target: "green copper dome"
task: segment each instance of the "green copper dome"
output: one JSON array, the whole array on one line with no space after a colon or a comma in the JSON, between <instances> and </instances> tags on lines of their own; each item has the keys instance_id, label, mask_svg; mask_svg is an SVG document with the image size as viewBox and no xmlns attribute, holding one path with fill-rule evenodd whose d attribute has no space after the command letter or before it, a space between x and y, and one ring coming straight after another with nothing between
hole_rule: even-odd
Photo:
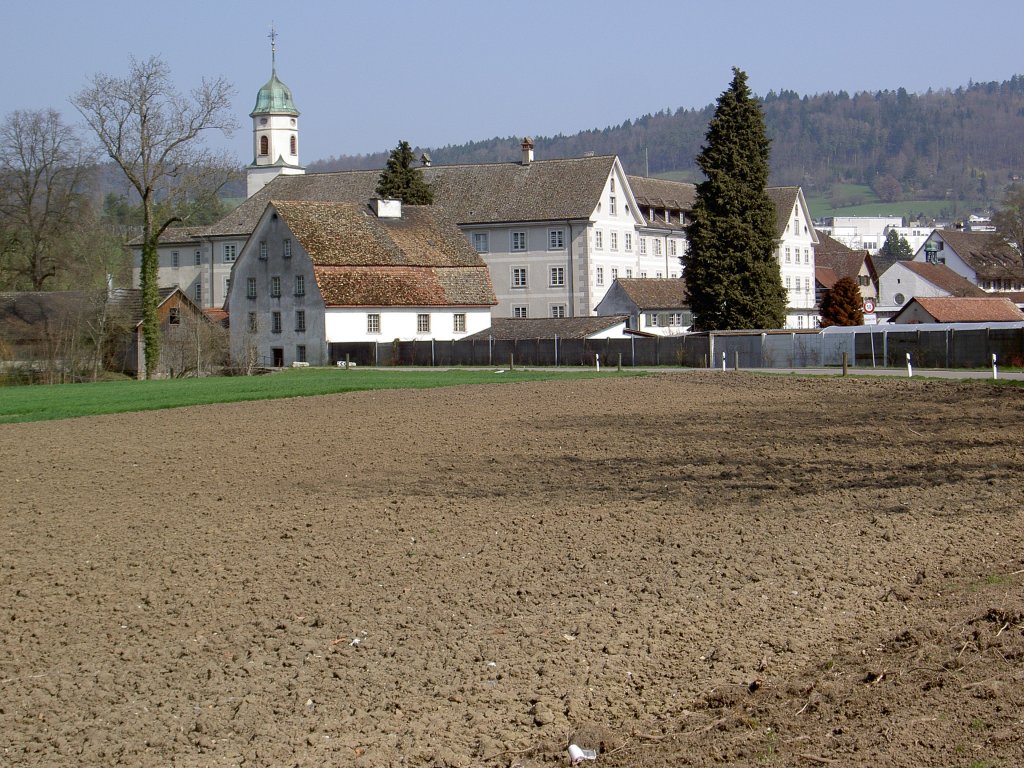
<instances>
[{"instance_id":1,"label":"green copper dome","mask_svg":"<svg viewBox=\"0 0 1024 768\"><path fill-rule=\"evenodd\" d=\"M282 114L296 116L300 115L294 104L291 90L278 79L275 68L269 81L258 91L256 104L250 116L252 117L261 114Z\"/></svg>"}]
</instances>

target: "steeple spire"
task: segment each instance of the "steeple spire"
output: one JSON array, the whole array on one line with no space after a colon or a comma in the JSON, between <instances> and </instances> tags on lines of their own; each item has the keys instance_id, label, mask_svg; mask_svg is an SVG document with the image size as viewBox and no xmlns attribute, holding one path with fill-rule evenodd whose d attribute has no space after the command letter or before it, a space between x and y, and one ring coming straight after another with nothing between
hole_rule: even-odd
<instances>
[{"instance_id":1,"label":"steeple spire","mask_svg":"<svg viewBox=\"0 0 1024 768\"><path fill-rule=\"evenodd\" d=\"M272 74L276 74L276 41L277 35L275 27L272 21L268 36L271 41L272 65Z\"/></svg>"}]
</instances>

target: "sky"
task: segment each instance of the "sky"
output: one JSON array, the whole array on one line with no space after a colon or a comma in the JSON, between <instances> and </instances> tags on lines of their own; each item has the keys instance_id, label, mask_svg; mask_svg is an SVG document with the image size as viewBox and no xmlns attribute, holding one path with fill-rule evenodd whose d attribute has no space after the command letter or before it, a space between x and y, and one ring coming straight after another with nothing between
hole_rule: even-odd
<instances>
[{"instance_id":1,"label":"sky","mask_svg":"<svg viewBox=\"0 0 1024 768\"><path fill-rule=\"evenodd\" d=\"M37 0L11 4L4 10L4 45L0 47L4 110L55 108L73 122L80 120L68 101L95 74L124 75L131 58L163 57L181 91L189 91L205 77L223 77L235 87L234 108L241 127L232 137L210 136L209 144L237 155L240 165L252 161L250 113L258 90L271 75L269 29L277 29L277 75L292 89L300 117L300 162L388 150L402 140L426 149L496 137L549 136L611 126L663 109L699 108L713 102L729 83L733 65L744 70L755 95L786 89L804 95L843 90L850 92L905 88L912 93L1009 78L1024 71L1018 42L1024 16L1020 0L990 0L975 14L949 0L861 0L855 4L801 0L673 1L643 4L606 0L403 0L359 1L180 0L159 4L136 0Z\"/></svg>"}]
</instances>

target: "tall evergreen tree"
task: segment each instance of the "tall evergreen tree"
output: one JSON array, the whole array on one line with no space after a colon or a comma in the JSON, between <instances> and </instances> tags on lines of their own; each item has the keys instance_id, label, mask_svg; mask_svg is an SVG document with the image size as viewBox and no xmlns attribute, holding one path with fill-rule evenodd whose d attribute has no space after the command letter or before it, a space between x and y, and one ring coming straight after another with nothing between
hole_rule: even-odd
<instances>
[{"instance_id":1,"label":"tall evergreen tree","mask_svg":"<svg viewBox=\"0 0 1024 768\"><path fill-rule=\"evenodd\" d=\"M695 327L701 330L776 328L784 326L787 298L775 253L778 243L775 208L766 191L769 173L769 143L760 106L749 91L746 74L734 67L731 85L719 98L706 135L706 143L696 161L707 179L698 185L691 223L687 229L689 245L683 262Z\"/></svg>"},{"instance_id":2,"label":"tall evergreen tree","mask_svg":"<svg viewBox=\"0 0 1024 768\"><path fill-rule=\"evenodd\" d=\"M889 256L900 261L912 260L914 255L913 250L908 241L894 229L890 229L886 235L886 239L879 251L881 255Z\"/></svg>"},{"instance_id":3,"label":"tall evergreen tree","mask_svg":"<svg viewBox=\"0 0 1024 768\"><path fill-rule=\"evenodd\" d=\"M404 203L412 205L428 205L433 203L433 192L430 185L426 183L419 172L411 167L414 157L409 143L403 140L391 152L385 168L382 172L375 192L383 198L398 199Z\"/></svg>"}]
</instances>

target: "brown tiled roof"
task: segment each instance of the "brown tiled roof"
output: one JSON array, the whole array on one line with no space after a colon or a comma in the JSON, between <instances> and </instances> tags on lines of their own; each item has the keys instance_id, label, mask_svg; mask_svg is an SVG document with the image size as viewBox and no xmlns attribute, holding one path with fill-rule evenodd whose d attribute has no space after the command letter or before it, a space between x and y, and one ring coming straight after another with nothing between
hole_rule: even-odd
<instances>
[{"instance_id":1,"label":"brown tiled roof","mask_svg":"<svg viewBox=\"0 0 1024 768\"><path fill-rule=\"evenodd\" d=\"M815 276L816 282L826 289L831 289L839 279L836 273L832 268L816 265L815 268Z\"/></svg>"},{"instance_id":2,"label":"brown tiled roof","mask_svg":"<svg viewBox=\"0 0 1024 768\"><path fill-rule=\"evenodd\" d=\"M938 233L954 252L977 273L979 279L1012 279L1019 282L1024 281L1024 262L1014 249L1006 243L997 233L983 232L966 232L958 230L938 230Z\"/></svg>"},{"instance_id":3,"label":"brown tiled roof","mask_svg":"<svg viewBox=\"0 0 1024 768\"><path fill-rule=\"evenodd\" d=\"M1024 314L1009 298L993 297L960 298L956 297L915 297L915 301L938 322L1013 322L1024 321Z\"/></svg>"},{"instance_id":4,"label":"brown tiled roof","mask_svg":"<svg viewBox=\"0 0 1024 768\"><path fill-rule=\"evenodd\" d=\"M316 280L326 305L335 307L344 306L491 306L496 303L487 268L378 267L314 267Z\"/></svg>"},{"instance_id":5,"label":"brown tiled roof","mask_svg":"<svg viewBox=\"0 0 1024 768\"><path fill-rule=\"evenodd\" d=\"M612 315L569 318L549 318L527 319L493 318L491 328L465 337L470 340L484 340L490 338L501 340L534 339L548 339L557 336L562 339L583 339L612 327L626 322L628 315Z\"/></svg>"},{"instance_id":6,"label":"brown tiled roof","mask_svg":"<svg viewBox=\"0 0 1024 768\"><path fill-rule=\"evenodd\" d=\"M982 289L945 265L911 261L900 261L899 264L913 272L923 279L955 297L985 297L985 293Z\"/></svg>"},{"instance_id":7,"label":"brown tiled roof","mask_svg":"<svg viewBox=\"0 0 1024 768\"><path fill-rule=\"evenodd\" d=\"M856 280L867 255L867 251L850 249L824 232L816 231L819 243L815 246L815 262L817 266L828 268L834 273L837 279L847 277Z\"/></svg>"},{"instance_id":8,"label":"brown tiled roof","mask_svg":"<svg viewBox=\"0 0 1024 768\"><path fill-rule=\"evenodd\" d=\"M797 202L799 187L792 186L788 187L768 187L766 191L776 210L776 234L780 238L784 235L789 222L792 211Z\"/></svg>"},{"instance_id":9,"label":"brown tiled roof","mask_svg":"<svg viewBox=\"0 0 1024 768\"><path fill-rule=\"evenodd\" d=\"M684 309L689 307L685 281L681 278L618 278L617 283L625 295L642 311L655 310Z\"/></svg>"},{"instance_id":10,"label":"brown tiled roof","mask_svg":"<svg viewBox=\"0 0 1024 768\"><path fill-rule=\"evenodd\" d=\"M417 170L434 189L434 205L444 208L456 223L463 224L574 219L588 219L595 209L614 162L614 156L533 161L529 165L506 163L423 167ZM375 196L380 170L278 176L217 223L206 229L213 236L248 235L254 229L270 199L365 203Z\"/></svg>"},{"instance_id":11,"label":"brown tiled roof","mask_svg":"<svg viewBox=\"0 0 1024 768\"><path fill-rule=\"evenodd\" d=\"M402 216L394 218L378 218L366 204L273 200L272 204L316 266L392 266L477 267L486 269L486 264L454 223L439 209L433 206L402 206Z\"/></svg>"},{"instance_id":12,"label":"brown tiled roof","mask_svg":"<svg viewBox=\"0 0 1024 768\"><path fill-rule=\"evenodd\" d=\"M445 213L434 206L402 206L402 217L380 219L364 204L306 201L271 201L273 207L311 259L317 284L327 306L493 306L496 301L487 265Z\"/></svg>"},{"instance_id":13,"label":"brown tiled roof","mask_svg":"<svg viewBox=\"0 0 1024 768\"><path fill-rule=\"evenodd\" d=\"M172 226L164 230L159 237L159 245L166 245L180 244L185 245L193 245L198 237L204 236L211 227L205 226L186 226L176 227ZM140 235L131 239L128 243L129 246L141 247L142 243L142 236Z\"/></svg>"},{"instance_id":14,"label":"brown tiled roof","mask_svg":"<svg viewBox=\"0 0 1024 768\"><path fill-rule=\"evenodd\" d=\"M693 184L662 179L629 175L627 178L637 203L644 207L664 208L687 211L692 210L696 194L696 186Z\"/></svg>"}]
</instances>

